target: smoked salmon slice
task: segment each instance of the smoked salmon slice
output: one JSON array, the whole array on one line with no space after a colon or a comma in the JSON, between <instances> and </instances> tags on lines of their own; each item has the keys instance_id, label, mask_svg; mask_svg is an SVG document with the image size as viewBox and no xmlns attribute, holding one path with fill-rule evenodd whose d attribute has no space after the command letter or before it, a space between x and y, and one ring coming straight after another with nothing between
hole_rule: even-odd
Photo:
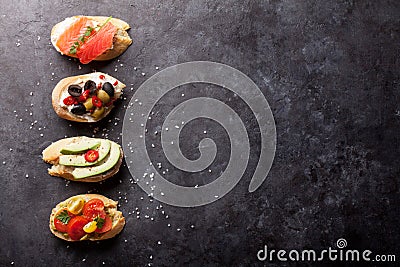
<instances>
[{"instance_id":1,"label":"smoked salmon slice","mask_svg":"<svg viewBox=\"0 0 400 267\"><path fill-rule=\"evenodd\" d=\"M117 27L110 22L104 25L90 38L81 46L77 52L77 56L82 64L86 64L90 62L105 52L113 46L113 40L114 36L117 31Z\"/></svg>"},{"instance_id":2,"label":"smoked salmon slice","mask_svg":"<svg viewBox=\"0 0 400 267\"><path fill-rule=\"evenodd\" d=\"M84 17L80 17L72 23L59 37L56 43L57 46L63 54L69 55L70 54L70 50L71 48L85 32L88 26L93 27L93 24L88 18Z\"/></svg>"}]
</instances>

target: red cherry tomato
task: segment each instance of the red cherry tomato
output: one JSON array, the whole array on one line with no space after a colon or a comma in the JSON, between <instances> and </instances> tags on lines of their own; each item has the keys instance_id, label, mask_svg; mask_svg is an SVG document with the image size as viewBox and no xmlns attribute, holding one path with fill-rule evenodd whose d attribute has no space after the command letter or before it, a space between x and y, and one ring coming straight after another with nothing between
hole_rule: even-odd
<instances>
[{"instance_id":1,"label":"red cherry tomato","mask_svg":"<svg viewBox=\"0 0 400 267\"><path fill-rule=\"evenodd\" d=\"M72 240L78 240L80 239L86 234L83 228L89 221L88 219L82 216L76 216L70 220L67 226L68 226L67 232L69 236Z\"/></svg>"},{"instance_id":2,"label":"red cherry tomato","mask_svg":"<svg viewBox=\"0 0 400 267\"><path fill-rule=\"evenodd\" d=\"M69 96L67 97L63 100L64 105L65 104L66 105L70 105L77 104L78 102L73 96Z\"/></svg>"},{"instance_id":3,"label":"red cherry tomato","mask_svg":"<svg viewBox=\"0 0 400 267\"><path fill-rule=\"evenodd\" d=\"M84 157L87 162L92 162L96 161L99 157L99 152L96 150L89 150L85 153Z\"/></svg>"},{"instance_id":4,"label":"red cherry tomato","mask_svg":"<svg viewBox=\"0 0 400 267\"><path fill-rule=\"evenodd\" d=\"M65 210L68 210L66 209L60 209L55 215L54 220L54 224L56 229L61 232L66 233L68 231L68 227L66 226L69 224L64 224L63 222L58 219L57 218L58 215ZM76 216L69 212L68 211L68 215L72 218Z\"/></svg>"},{"instance_id":5,"label":"red cherry tomato","mask_svg":"<svg viewBox=\"0 0 400 267\"><path fill-rule=\"evenodd\" d=\"M110 230L111 230L112 226L112 221L111 217L106 215L104 223L102 227L103 228L98 228L94 231L97 233L104 233Z\"/></svg>"},{"instance_id":6,"label":"red cherry tomato","mask_svg":"<svg viewBox=\"0 0 400 267\"><path fill-rule=\"evenodd\" d=\"M92 103L94 106L99 108L102 107L102 101L97 96L93 96L92 99Z\"/></svg>"},{"instance_id":7,"label":"red cherry tomato","mask_svg":"<svg viewBox=\"0 0 400 267\"><path fill-rule=\"evenodd\" d=\"M118 80L116 80L113 84L115 87L118 83Z\"/></svg>"},{"instance_id":8,"label":"red cherry tomato","mask_svg":"<svg viewBox=\"0 0 400 267\"><path fill-rule=\"evenodd\" d=\"M78 97L78 101L81 102L82 102L86 101L90 94L90 90L86 90Z\"/></svg>"},{"instance_id":9,"label":"red cherry tomato","mask_svg":"<svg viewBox=\"0 0 400 267\"><path fill-rule=\"evenodd\" d=\"M100 75L99 78L103 80L105 79L105 76L104 75Z\"/></svg>"},{"instance_id":10,"label":"red cherry tomato","mask_svg":"<svg viewBox=\"0 0 400 267\"><path fill-rule=\"evenodd\" d=\"M82 216L84 216L91 221L98 217L103 218L101 219L105 219L106 217L106 212L103 210L90 210L86 212L87 213Z\"/></svg>"},{"instance_id":11,"label":"red cherry tomato","mask_svg":"<svg viewBox=\"0 0 400 267\"><path fill-rule=\"evenodd\" d=\"M95 210L100 211L104 211L104 202L100 199L94 198L85 203L82 211L83 213L83 215L85 215L89 214L90 211Z\"/></svg>"}]
</instances>

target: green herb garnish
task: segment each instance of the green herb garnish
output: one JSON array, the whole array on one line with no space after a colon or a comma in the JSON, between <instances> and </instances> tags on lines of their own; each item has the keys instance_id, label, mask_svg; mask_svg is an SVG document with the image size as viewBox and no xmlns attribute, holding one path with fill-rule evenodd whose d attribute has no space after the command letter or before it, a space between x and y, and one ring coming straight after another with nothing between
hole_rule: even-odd
<instances>
[{"instance_id":1,"label":"green herb garnish","mask_svg":"<svg viewBox=\"0 0 400 267\"><path fill-rule=\"evenodd\" d=\"M101 229L103 226L105 222L105 219L102 218L98 216L99 217L97 217L93 220L96 222L97 228Z\"/></svg>"},{"instance_id":2,"label":"green herb garnish","mask_svg":"<svg viewBox=\"0 0 400 267\"><path fill-rule=\"evenodd\" d=\"M63 210L60 214L55 217L62 222L64 224L68 224L68 223L71 218L68 213L67 210Z\"/></svg>"},{"instance_id":3,"label":"green herb garnish","mask_svg":"<svg viewBox=\"0 0 400 267\"><path fill-rule=\"evenodd\" d=\"M108 17L106 21L99 27L99 30L105 25L112 19L112 16Z\"/></svg>"}]
</instances>

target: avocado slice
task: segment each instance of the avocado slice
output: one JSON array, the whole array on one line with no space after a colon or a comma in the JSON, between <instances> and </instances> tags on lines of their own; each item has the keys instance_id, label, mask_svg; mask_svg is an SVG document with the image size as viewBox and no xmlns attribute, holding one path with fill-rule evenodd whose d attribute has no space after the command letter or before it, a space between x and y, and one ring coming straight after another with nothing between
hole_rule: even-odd
<instances>
[{"instance_id":1,"label":"avocado slice","mask_svg":"<svg viewBox=\"0 0 400 267\"><path fill-rule=\"evenodd\" d=\"M65 155L78 154L84 153L86 151L90 149L95 149L100 145L101 141L101 139L93 139L85 138L76 143L72 143L67 145L60 150L60 153Z\"/></svg>"},{"instance_id":2,"label":"avocado slice","mask_svg":"<svg viewBox=\"0 0 400 267\"><path fill-rule=\"evenodd\" d=\"M98 146L99 157L96 161L92 162L85 161L85 157L83 153L83 155L61 155L59 158L59 163L60 165L71 166L79 166L77 167L84 166L91 166L96 164L103 160L109 153L110 152L111 144L109 140L102 139L99 148Z\"/></svg>"},{"instance_id":3,"label":"avocado slice","mask_svg":"<svg viewBox=\"0 0 400 267\"><path fill-rule=\"evenodd\" d=\"M121 154L120 147L117 143L113 142L110 141L111 145L110 153L107 155L108 156L96 165L94 166L82 167L78 167L73 170L72 173L75 179L87 178L88 177L97 175L105 172L109 170L115 166L119 160Z\"/></svg>"}]
</instances>

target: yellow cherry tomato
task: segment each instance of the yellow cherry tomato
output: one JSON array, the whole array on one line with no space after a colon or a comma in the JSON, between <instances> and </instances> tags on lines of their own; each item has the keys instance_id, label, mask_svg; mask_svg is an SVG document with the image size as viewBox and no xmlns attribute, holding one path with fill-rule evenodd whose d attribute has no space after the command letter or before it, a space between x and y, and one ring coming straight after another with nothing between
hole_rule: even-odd
<instances>
[{"instance_id":1,"label":"yellow cherry tomato","mask_svg":"<svg viewBox=\"0 0 400 267\"><path fill-rule=\"evenodd\" d=\"M75 215L78 215L82 210L85 203L85 201L83 198L79 197L75 197L71 199L70 199L68 203L67 204L67 210L71 213Z\"/></svg>"},{"instance_id":2,"label":"yellow cherry tomato","mask_svg":"<svg viewBox=\"0 0 400 267\"><path fill-rule=\"evenodd\" d=\"M83 229L86 233L90 233L94 232L97 228L97 223L94 221L92 221L88 223L83 227Z\"/></svg>"}]
</instances>

